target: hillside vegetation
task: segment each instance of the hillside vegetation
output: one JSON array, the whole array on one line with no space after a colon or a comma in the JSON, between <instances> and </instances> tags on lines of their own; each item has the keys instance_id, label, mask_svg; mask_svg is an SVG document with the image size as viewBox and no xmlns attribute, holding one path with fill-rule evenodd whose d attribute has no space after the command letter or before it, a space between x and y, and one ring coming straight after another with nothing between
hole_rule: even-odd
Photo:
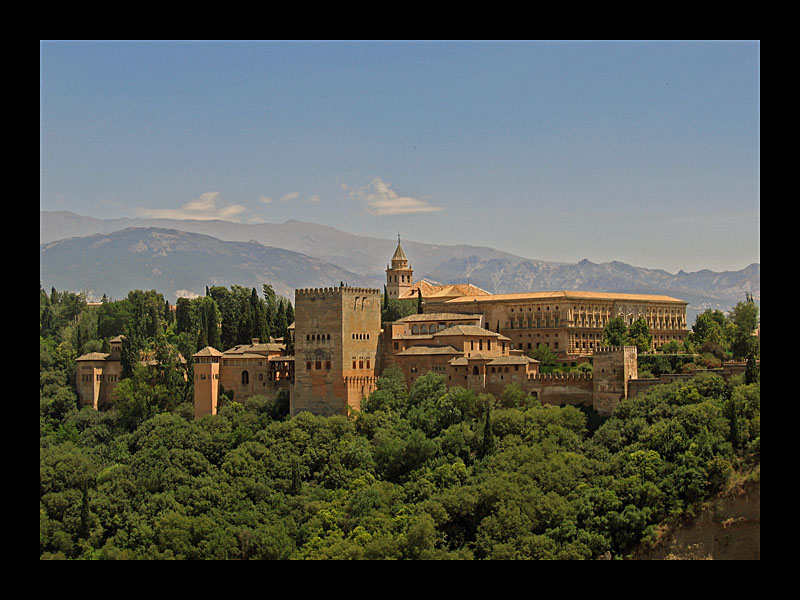
<instances>
[{"instance_id":1,"label":"hillside vegetation","mask_svg":"<svg viewBox=\"0 0 800 600\"><path fill-rule=\"evenodd\" d=\"M78 409L74 386L74 358L88 343L80 332L91 325L79 298L67 293L46 295L40 288L40 559L563 559L631 558L645 546L659 542L666 525L698 514L736 475L760 465L760 386L756 373L726 382L712 374L653 388L651 393L623 401L611 417L602 422L573 407L542 406L510 384L500 399L446 386L443 376L433 373L420 377L408 391L400 372L388 369L358 414L326 418L303 413L289 419L284 399L250 398L244 403L228 400L217 415L194 420L188 396L175 398L168 390L187 391L167 370L156 371L156 384L137 368L120 386L119 406L103 411ZM160 349L177 324L137 316L148 305L143 295L132 293L126 315L139 325L127 325L129 333L149 323L162 327Z\"/></svg>"}]
</instances>

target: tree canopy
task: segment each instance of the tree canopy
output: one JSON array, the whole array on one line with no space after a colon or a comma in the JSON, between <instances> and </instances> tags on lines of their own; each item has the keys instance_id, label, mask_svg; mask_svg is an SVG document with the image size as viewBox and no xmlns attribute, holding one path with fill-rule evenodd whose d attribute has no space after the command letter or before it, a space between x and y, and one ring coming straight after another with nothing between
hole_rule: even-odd
<instances>
[{"instance_id":1,"label":"tree canopy","mask_svg":"<svg viewBox=\"0 0 800 600\"><path fill-rule=\"evenodd\" d=\"M648 393L622 401L611 416L590 427L586 412L573 406L544 406L517 386L509 385L499 398L447 385L442 375L428 372L407 389L399 369L387 368L359 414L323 418L305 412L289 418L283 398L254 397L225 405L218 414L195 421L182 378L175 378L177 340L195 335L194 318L203 311L181 309L170 324L159 306L162 330L142 342L160 360L154 372L135 364L132 375L120 383L117 404L106 410L78 409L74 386L75 320L85 310L74 297L40 291L40 559L592 559L607 554L622 559L640 545L655 541L664 522L693 514L726 483L734 470L760 465L760 383L739 378L726 382L714 373L653 388Z\"/></svg>"}]
</instances>

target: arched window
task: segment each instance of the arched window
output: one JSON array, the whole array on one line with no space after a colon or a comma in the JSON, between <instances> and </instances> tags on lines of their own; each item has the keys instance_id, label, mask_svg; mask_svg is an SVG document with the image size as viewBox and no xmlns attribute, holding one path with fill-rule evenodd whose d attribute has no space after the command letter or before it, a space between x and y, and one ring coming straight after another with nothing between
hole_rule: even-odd
<instances>
[{"instance_id":1,"label":"arched window","mask_svg":"<svg viewBox=\"0 0 800 600\"><path fill-rule=\"evenodd\" d=\"M244 386L245 385L249 384L249 374L246 370L242 372L241 378L241 382Z\"/></svg>"},{"instance_id":2,"label":"arched window","mask_svg":"<svg viewBox=\"0 0 800 600\"><path fill-rule=\"evenodd\" d=\"M413 325L412 328L412 334L417 334L419 333L419 329L417 325Z\"/></svg>"},{"instance_id":3,"label":"arched window","mask_svg":"<svg viewBox=\"0 0 800 600\"><path fill-rule=\"evenodd\" d=\"M479 375L479 369L477 365L473 367L473 375Z\"/></svg>"}]
</instances>

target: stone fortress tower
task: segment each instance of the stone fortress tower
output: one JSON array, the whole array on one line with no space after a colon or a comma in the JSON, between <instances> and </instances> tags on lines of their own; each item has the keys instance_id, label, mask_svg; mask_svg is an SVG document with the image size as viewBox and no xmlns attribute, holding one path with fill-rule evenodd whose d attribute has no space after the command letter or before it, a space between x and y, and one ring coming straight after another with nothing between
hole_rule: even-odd
<instances>
[{"instance_id":1,"label":"stone fortress tower","mask_svg":"<svg viewBox=\"0 0 800 600\"><path fill-rule=\"evenodd\" d=\"M412 286L413 271L403 250L400 243L400 237L398 233L398 245L391 259L391 266L387 266L386 272L387 276L386 285L388 295L390 299L397 299Z\"/></svg>"},{"instance_id":2,"label":"stone fortress tower","mask_svg":"<svg viewBox=\"0 0 800 600\"><path fill-rule=\"evenodd\" d=\"M290 389L290 416L305 410L322 415L348 414L350 408L360 410L361 400L375 390L376 366L381 330L381 290L341 286L330 288L300 289L295 291L295 364L294 381Z\"/></svg>"},{"instance_id":3,"label":"stone fortress tower","mask_svg":"<svg viewBox=\"0 0 800 600\"><path fill-rule=\"evenodd\" d=\"M594 351L593 360L593 407L600 414L609 415L620 401L629 396L628 384L632 380L638 380L638 359L636 346L615 346L598 348Z\"/></svg>"}]
</instances>

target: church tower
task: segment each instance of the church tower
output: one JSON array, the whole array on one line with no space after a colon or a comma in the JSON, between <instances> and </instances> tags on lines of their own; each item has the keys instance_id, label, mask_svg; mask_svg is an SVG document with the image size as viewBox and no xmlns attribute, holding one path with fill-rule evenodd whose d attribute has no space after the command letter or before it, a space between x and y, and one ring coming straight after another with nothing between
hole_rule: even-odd
<instances>
[{"instance_id":1,"label":"church tower","mask_svg":"<svg viewBox=\"0 0 800 600\"><path fill-rule=\"evenodd\" d=\"M398 236L398 244L391 261L391 266L387 266L386 272L387 276L386 286L389 298L398 298L411 287L412 283L413 270L410 266L407 258L401 246L399 233Z\"/></svg>"}]
</instances>

